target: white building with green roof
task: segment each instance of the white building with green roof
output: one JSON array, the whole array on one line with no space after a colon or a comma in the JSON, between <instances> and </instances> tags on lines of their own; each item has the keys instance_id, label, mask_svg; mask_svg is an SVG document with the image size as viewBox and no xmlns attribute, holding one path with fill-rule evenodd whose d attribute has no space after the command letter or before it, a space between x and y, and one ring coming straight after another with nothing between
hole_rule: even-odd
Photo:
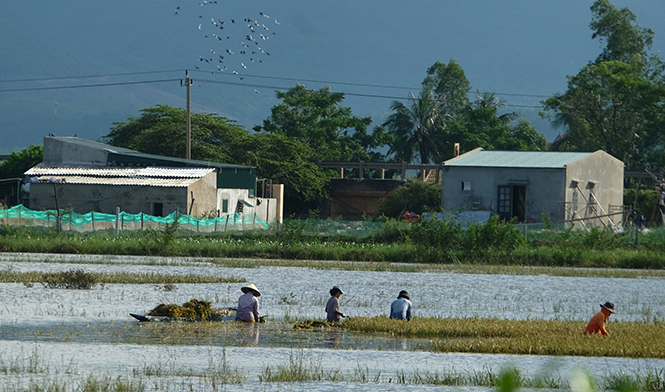
<instances>
[{"instance_id":1,"label":"white building with green roof","mask_svg":"<svg viewBox=\"0 0 665 392\"><path fill-rule=\"evenodd\" d=\"M619 225L623 216L623 189L624 167L623 163L604 151L588 152L500 151L489 151L479 148L443 162L442 199L443 208L450 211L489 211L507 220L514 218L520 223L541 222L544 213L554 222L566 222L581 225Z\"/></svg>"}]
</instances>

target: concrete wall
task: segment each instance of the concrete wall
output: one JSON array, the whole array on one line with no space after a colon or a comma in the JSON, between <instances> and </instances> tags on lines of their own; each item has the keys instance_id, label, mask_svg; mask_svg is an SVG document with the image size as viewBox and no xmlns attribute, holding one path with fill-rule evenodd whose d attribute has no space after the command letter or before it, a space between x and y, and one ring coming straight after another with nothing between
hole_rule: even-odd
<instances>
[{"instance_id":1,"label":"concrete wall","mask_svg":"<svg viewBox=\"0 0 665 392\"><path fill-rule=\"evenodd\" d=\"M48 137L44 137L43 162L50 165L61 164L75 164L98 165L106 166L107 162L107 155L106 151L91 147L86 146L47 136Z\"/></svg>"},{"instance_id":2,"label":"concrete wall","mask_svg":"<svg viewBox=\"0 0 665 392\"><path fill-rule=\"evenodd\" d=\"M442 186L442 207L446 210L489 210L497 212L498 202L498 186L503 185L519 185L524 184L526 188L526 208L525 221L542 222L542 212L547 213L554 221L563 220L561 205L565 197L565 169L500 168L456 167L444 167ZM467 190L462 190L463 182L467 183Z\"/></svg>"},{"instance_id":3,"label":"concrete wall","mask_svg":"<svg viewBox=\"0 0 665 392\"><path fill-rule=\"evenodd\" d=\"M58 201L60 209L71 209L77 213L84 214L92 211L115 214L116 207L120 207L121 211L134 214L142 212L153 216L152 203L163 203L163 216L178 210L182 212L187 210L187 187L181 187L170 188L166 187L127 186L121 185L99 185L56 183L36 183L31 185L30 194L30 203L29 208L33 210L52 210L56 208L54 193L54 187L58 197Z\"/></svg>"},{"instance_id":4,"label":"concrete wall","mask_svg":"<svg viewBox=\"0 0 665 392\"><path fill-rule=\"evenodd\" d=\"M598 203L597 215L604 215L617 210L610 206L623 206L623 163L605 152L597 151L560 169L512 168L444 167L442 190L442 207L447 210L490 210L497 213L498 207L498 186L503 185L524 185L526 189L526 221L542 222L542 213L547 213L552 220L556 222L589 216L588 202L592 193ZM585 225L605 225L609 217L602 221L586 221ZM618 214L611 218L614 224L620 224L622 216ZM463 190L464 181L467 189Z\"/></svg>"},{"instance_id":5,"label":"concrete wall","mask_svg":"<svg viewBox=\"0 0 665 392\"><path fill-rule=\"evenodd\" d=\"M567 166L566 197L567 205L566 220L588 217L594 215L606 215L612 213L619 212L619 207L623 207L623 188L624 166L622 162L603 151L596 152ZM601 219L606 223L610 220L617 225L622 221L622 213ZM589 209L589 201L593 197L597 202L598 207L596 212ZM590 222L595 225L604 224L600 222Z\"/></svg>"},{"instance_id":6,"label":"concrete wall","mask_svg":"<svg viewBox=\"0 0 665 392\"><path fill-rule=\"evenodd\" d=\"M117 206L122 211L133 214L141 212L151 215L161 215L155 212L155 203L162 203L162 211L161 216L165 216L177 210L181 213L199 217L206 213L215 209L216 193L216 173L211 172L188 187L170 187L93 184L53 183L35 183L30 186L30 203L29 208L35 210L49 210L56 209L54 191L58 197L58 204L61 209L72 209L77 213L83 214L93 211L114 214Z\"/></svg>"},{"instance_id":7,"label":"concrete wall","mask_svg":"<svg viewBox=\"0 0 665 392\"><path fill-rule=\"evenodd\" d=\"M216 216L217 190L216 186L217 180L216 172L213 171L202 178L200 180L189 186L187 197L188 210L182 212L197 218Z\"/></svg>"},{"instance_id":8,"label":"concrete wall","mask_svg":"<svg viewBox=\"0 0 665 392\"><path fill-rule=\"evenodd\" d=\"M273 192L274 198L250 198L248 190L244 189L217 189L217 209L220 216L236 212L237 204L239 200L244 200L254 207L243 206L243 214L252 214L256 213L258 218L265 222L270 223L277 221L282 222L283 216L283 184L277 184L273 186ZM224 212L222 207L224 199L228 200L228 211Z\"/></svg>"}]
</instances>

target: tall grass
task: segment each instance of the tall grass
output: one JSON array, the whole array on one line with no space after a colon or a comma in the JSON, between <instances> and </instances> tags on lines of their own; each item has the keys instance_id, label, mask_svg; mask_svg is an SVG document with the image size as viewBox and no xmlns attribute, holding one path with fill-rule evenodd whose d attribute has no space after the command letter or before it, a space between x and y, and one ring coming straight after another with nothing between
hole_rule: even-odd
<instances>
[{"instance_id":1,"label":"tall grass","mask_svg":"<svg viewBox=\"0 0 665 392\"><path fill-rule=\"evenodd\" d=\"M245 283L246 279L233 276L185 275L174 275L155 273L127 273L123 272L109 273L100 273L86 272L82 270L74 270L51 273L35 272L19 272L8 270L0 270L0 283L22 283L27 284L42 283L46 287L57 288L89 289L98 284L178 284L201 283Z\"/></svg>"},{"instance_id":2,"label":"tall grass","mask_svg":"<svg viewBox=\"0 0 665 392\"><path fill-rule=\"evenodd\" d=\"M587 323L580 321L543 320L514 320L479 318L415 318L408 322L392 320L382 316L370 318L354 317L343 324L348 330L366 333L385 333L394 336L435 339L432 350L436 352L459 352L497 354L551 355L558 356L566 355L581 356L655 358L665 358L665 325L661 322L610 322L607 327L612 336L587 336L582 334Z\"/></svg>"},{"instance_id":3,"label":"tall grass","mask_svg":"<svg viewBox=\"0 0 665 392\"><path fill-rule=\"evenodd\" d=\"M329 260L447 264L462 263L471 264L542 266L565 266L603 268L614 267L618 268L665 269L665 228L652 229L639 235L640 245L635 246L634 229L618 232L604 228L593 228L588 231L576 230L543 230L528 233L528 239L514 226L494 217L483 224L468 224L466 228L454 220L422 220L412 225L392 220L381 223L373 222L374 227L364 239L342 232L311 233L306 230L307 222L287 220L278 235L271 231L228 234L195 235L177 232L177 227L168 227L162 231L151 231L124 233L116 237L112 232L98 232L87 234L59 234L35 231L25 228L0 230L0 251L11 252L73 253L123 255L166 255L170 256Z\"/></svg>"}]
</instances>

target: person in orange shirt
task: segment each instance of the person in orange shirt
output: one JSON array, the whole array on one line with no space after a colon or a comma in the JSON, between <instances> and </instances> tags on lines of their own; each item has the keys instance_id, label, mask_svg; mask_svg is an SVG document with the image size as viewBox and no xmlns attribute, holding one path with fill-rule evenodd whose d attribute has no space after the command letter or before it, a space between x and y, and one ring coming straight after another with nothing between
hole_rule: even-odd
<instances>
[{"instance_id":1,"label":"person in orange shirt","mask_svg":"<svg viewBox=\"0 0 665 392\"><path fill-rule=\"evenodd\" d=\"M615 313L614 303L608 302L604 303L606 304L601 304L601 311L594 315L591 319L585 330L584 334L592 334L609 335L605 328L605 322L610 315Z\"/></svg>"}]
</instances>

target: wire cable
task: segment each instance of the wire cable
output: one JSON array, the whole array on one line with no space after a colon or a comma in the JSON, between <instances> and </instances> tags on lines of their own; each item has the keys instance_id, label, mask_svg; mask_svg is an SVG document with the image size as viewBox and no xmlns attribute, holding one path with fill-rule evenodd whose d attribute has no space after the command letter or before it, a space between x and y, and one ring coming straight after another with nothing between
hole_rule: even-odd
<instances>
[{"instance_id":1,"label":"wire cable","mask_svg":"<svg viewBox=\"0 0 665 392\"><path fill-rule=\"evenodd\" d=\"M132 72L122 73L106 74L86 75L72 76L56 77L34 78L20 79L0 80L0 83L25 82L43 81L66 80L76 79L97 78L102 77L125 76L135 75L152 74L164 73L179 72L183 72L182 68L175 70L162 70L154 71Z\"/></svg>"},{"instance_id":2,"label":"wire cable","mask_svg":"<svg viewBox=\"0 0 665 392\"><path fill-rule=\"evenodd\" d=\"M179 81L183 79L164 79L160 80L140 81L126 82L104 83L99 84L79 85L60 86L40 87L24 88L4 89L0 89L0 92L6 92L29 91L50 90L82 88L114 86L144 84L161 83Z\"/></svg>"}]
</instances>

